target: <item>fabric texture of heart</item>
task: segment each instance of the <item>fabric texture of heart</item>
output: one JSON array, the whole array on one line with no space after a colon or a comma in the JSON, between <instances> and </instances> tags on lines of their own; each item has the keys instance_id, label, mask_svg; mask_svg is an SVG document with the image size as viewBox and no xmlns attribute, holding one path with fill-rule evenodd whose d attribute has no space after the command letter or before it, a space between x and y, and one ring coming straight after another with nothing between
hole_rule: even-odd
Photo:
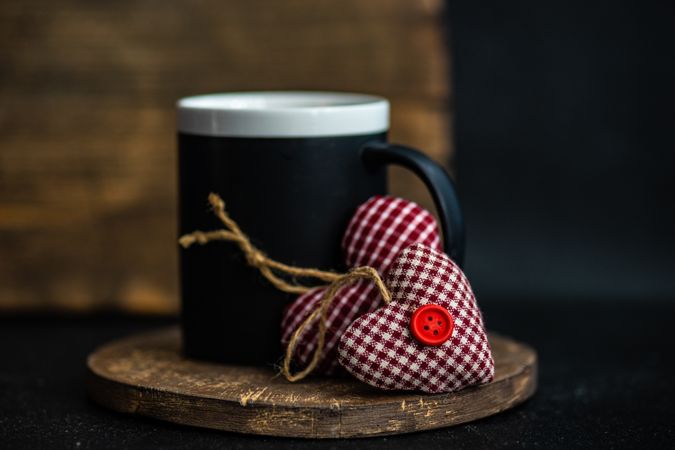
<instances>
[{"instance_id":1,"label":"fabric texture of heart","mask_svg":"<svg viewBox=\"0 0 675 450\"><path fill-rule=\"evenodd\" d=\"M382 275L401 250L417 242L440 251L441 241L436 221L430 213L413 202L389 196L375 196L360 206L349 223L342 242L342 246L347 267L372 266ZM319 363L314 372L324 374L331 374L340 369L336 353L340 337L346 328L358 317L382 305L382 298L372 282L361 281L341 289L332 303L329 310L325 343ZM317 288L300 296L285 309L282 320L282 344L286 346L297 328L318 306L325 292L325 288ZM312 357L318 340L318 320L300 335L294 356L294 361L303 367L308 364Z\"/></svg>"},{"instance_id":2,"label":"fabric texture of heart","mask_svg":"<svg viewBox=\"0 0 675 450\"><path fill-rule=\"evenodd\" d=\"M385 282L392 295L392 301L378 310L366 314L355 320L342 335L338 348L338 358L341 365L349 372L363 382L382 389L415 390L431 393L451 392L473 385L491 382L494 376L494 364L481 313L470 285L462 271L448 256L422 244L415 244L403 250L389 268ZM426 346L416 340L410 330L411 317L418 308L428 304L440 305L449 311L454 321L454 327L451 337L439 346Z\"/></svg>"}]
</instances>

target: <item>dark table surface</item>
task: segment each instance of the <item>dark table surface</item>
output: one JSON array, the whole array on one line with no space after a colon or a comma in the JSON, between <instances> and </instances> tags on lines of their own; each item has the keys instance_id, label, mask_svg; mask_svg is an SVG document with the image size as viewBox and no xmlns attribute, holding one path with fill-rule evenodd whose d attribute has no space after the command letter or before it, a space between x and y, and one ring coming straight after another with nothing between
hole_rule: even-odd
<instances>
[{"instance_id":1,"label":"dark table surface","mask_svg":"<svg viewBox=\"0 0 675 450\"><path fill-rule=\"evenodd\" d=\"M675 302L640 301L628 302L567 300L558 302L501 300L484 300L482 304L489 328L530 343L538 350L540 358L539 390L532 399L515 409L475 422L450 428L406 435L356 440L360 448L391 447L435 449L539 447L544 448L665 448L673 448L673 371L672 332L675 325ZM86 316L26 315L0 315L0 448L270 448L277 447L300 448L351 448L356 441L282 439L241 435L182 426L111 412L88 401L83 388L85 356L98 345L127 334L175 323L176 319L111 315Z\"/></svg>"}]
</instances>

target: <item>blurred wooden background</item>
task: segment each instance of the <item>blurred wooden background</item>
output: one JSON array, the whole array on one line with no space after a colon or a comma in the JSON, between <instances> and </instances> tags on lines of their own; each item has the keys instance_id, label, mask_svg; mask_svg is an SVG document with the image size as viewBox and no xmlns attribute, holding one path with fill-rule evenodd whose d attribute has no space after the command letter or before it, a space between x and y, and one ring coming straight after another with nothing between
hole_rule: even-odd
<instances>
[{"instance_id":1,"label":"blurred wooden background","mask_svg":"<svg viewBox=\"0 0 675 450\"><path fill-rule=\"evenodd\" d=\"M118 307L133 311L172 312L178 307L175 232L176 161L174 135L174 101L182 96L219 91L274 89L331 89L381 94L393 100L392 140L422 148L439 161L448 162L451 155L448 60L441 27L441 0L356 0L267 2L260 0L223 2L214 0L168 3L157 0L98 2L79 0L5 0L0 3L0 309L65 308L75 310ZM430 206L430 201L420 182L401 170L393 170L392 191Z\"/></svg>"}]
</instances>

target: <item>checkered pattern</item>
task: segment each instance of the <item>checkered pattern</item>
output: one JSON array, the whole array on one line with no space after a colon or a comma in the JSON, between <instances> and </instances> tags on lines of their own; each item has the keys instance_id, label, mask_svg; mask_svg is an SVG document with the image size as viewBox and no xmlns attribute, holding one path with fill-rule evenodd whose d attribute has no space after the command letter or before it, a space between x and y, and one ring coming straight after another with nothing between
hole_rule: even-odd
<instances>
[{"instance_id":1,"label":"checkered pattern","mask_svg":"<svg viewBox=\"0 0 675 450\"><path fill-rule=\"evenodd\" d=\"M349 267L370 266L383 273L400 251L414 243L420 242L432 248L440 250L440 237L437 224L432 215L413 202L388 196L375 196L359 207L348 225L342 243L346 262ZM341 335L354 319L379 307L382 301L378 291L371 282L361 281L343 288L338 293L330 308L327 321L328 330L321 360L316 369L315 373L332 374L340 367L337 361L336 348ZM297 328L318 305L324 293L325 288L317 288L301 296L287 307L282 318L282 343L286 345ZM318 320L300 336L293 359L303 367L311 360L318 338Z\"/></svg>"},{"instance_id":2,"label":"checkered pattern","mask_svg":"<svg viewBox=\"0 0 675 450\"><path fill-rule=\"evenodd\" d=\"M389 269L385 282L392 293L392 303L360 317L342 334L338 349L338 358L341 365L359 380L376 387L385 389L415 390L430 393L451 392L472 385L490 382L494 375L494 365L481 314L474 295L466 277L450 258L422 244L415 244L401 252ZM436 347L423 345L414 338L409 330L411 317L415 310L421 306L430 303L441 305L452 314L455 324L451 339Z\"/></svg>"}]
</instances>

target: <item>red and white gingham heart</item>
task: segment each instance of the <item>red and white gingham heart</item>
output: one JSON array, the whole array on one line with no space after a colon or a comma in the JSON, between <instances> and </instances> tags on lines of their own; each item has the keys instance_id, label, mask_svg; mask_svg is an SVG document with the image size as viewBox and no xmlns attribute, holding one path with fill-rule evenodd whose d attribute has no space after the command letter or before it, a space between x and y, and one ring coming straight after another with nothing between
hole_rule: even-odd
<instances>
[{"instance_id":1,"label":"red and white gingham heart","mask_svg":"<svg viewBox=\"0 0 675 450\"><path fill-rule=\"evenodd\" d=\"M449 257L422 244L415 244L402 251L389 268L385 282L393 296L390 304L357 318L342 335L338 349L338 361L350 373L363 382L382 389L418 390L429 393L452 392L471 385L489 383L494 377L494 365L481 314L469 283L462 271ZM411 317L418 308L426 304L437 304L447 309L453 317L454 327L451 337L439 346L426 346L416 340L410 330Z\"/></svg>"},{"instance_id":2,"label":"red and white gingham heart","mask_svg":"<svg viewBox=\"0 0 675 450\"><path fill-rule=\"evenodd\" d=\"M375 196L360 206L349 223L342 242L342 247L348 267L371 266L381 274L386 270L399 252L414 243L420 242L432 248L440 250L440 237L436 221L431 214L414 203L403 199L387 196ZM329 309L325 345L314 373L331 374L340 367L337 360L336 348L343 331L358 317L379 307L383 301L373 283L365 280L343 288L338 293ZM297 328L317 307L325 292L325 288L317 288L300 296L285 309L282 320L282 343L286 346ZM303 367L310 362L318 340L318 320L300 335L293 359Z\"/></svg>"}]
</instances>

